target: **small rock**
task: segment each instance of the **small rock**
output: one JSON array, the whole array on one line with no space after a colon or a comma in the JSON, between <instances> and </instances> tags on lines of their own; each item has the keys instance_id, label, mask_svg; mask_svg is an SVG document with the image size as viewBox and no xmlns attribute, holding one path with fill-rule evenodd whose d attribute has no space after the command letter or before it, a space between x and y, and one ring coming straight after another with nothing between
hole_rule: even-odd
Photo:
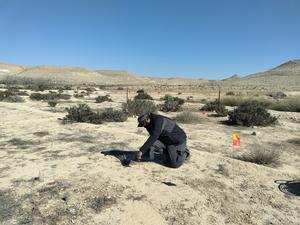
<instances>
[{"instance_id":1,"label":"small rock","mask_svg":"<svg viewBox=\"0 0 300 225\"><path fill-rule=\"evenodd\" d=\"M256 136L257 134L255 131L250 134Z\"/></svg>"},{"instance_id":2,"label":"small rock","mask_svg":"<svg viewBox=\"0 0 300 225\"><path fill-rule=\"evenodd\" d=\"M76 209L72 208L70 208L69 211L72 215L75 215L76 213Z\"/></svg>"}]
</instances>

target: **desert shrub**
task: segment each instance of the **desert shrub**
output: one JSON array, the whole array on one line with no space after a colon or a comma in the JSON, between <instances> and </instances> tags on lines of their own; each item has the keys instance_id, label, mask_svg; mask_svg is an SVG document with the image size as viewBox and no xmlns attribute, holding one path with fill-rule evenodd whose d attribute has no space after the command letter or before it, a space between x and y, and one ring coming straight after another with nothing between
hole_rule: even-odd
<instances>
[{"instance_id":1,"label":"desert shrub","mask_svg":"<svg viewBox=\"0 0 300 225\"><path fill-rule=\"evenodd\" d=\"M273 110L282 111L296 112L300 112L300 98L298 97L291 97L287 98L284 99L280 100L279 100L269 106L268 108Z\"/></svg>"},{"instance_id":2,"label":"desert shrub","mask_svg":"<svg viewBox=\"0 0 300 225\"><path fill-rule=\"evenodd\" d=\"M251 149L249 153L246 153L241 156L238 157L240 160L257 164L266 165L270 165L275 166L279 164L280 162L280 151L276 150L268 149L266 147L259 145L254 145Z\"/></svg>"},{"instance_id":3,"label":"desert shrub","mask_svg":"<svg viewBox=\"0 0 300 225\"><path fill-rule=\"evenodd\" d=\"M112 100L110 96L111 95L106 95L104 96L98 96L96 99L96 103L101 103L106 101L111 102L112 102Z\"/></svg>"},{"instance_id":4,"label":"desert shrub","mask_svg":"<svg viewBox=\"0 0 300 225\"><path fill-rule=\"evenodd\" d=\"M66 109L68 113L63 119L63 123L80 122L92 123L96 124L100 124L102 123L102 119L99 113L97 113L93 112L89 106L85 104L79 104L78 106L74 106Z\"/></svg>"},{"instance_id":5,"label":"desert shrub","mask_svg":"<svg viewBox=\"0 0 300 225\"><path fill-rule=\"evenodd\" d=\"M174 97L170 95L166 95L161 99L165 101L164 102L161 107L161 110L165 112L175 112L180 110L182 105L185 103L185 100L177 97Z\"/></svg>"},{"instance_id":6,"label":"desert shrub","mask_svg":"<svg viewBox=\"0 0 300 225\"><path fill-rule=\"evenodd\" d=\"M217 116L226 116L228 115L228 111L225 107L225 105L221 102L217 101L219 100L214 100L216 101L206 103L201 109L201 111L212 111L216 112Z\"/></svg>"},{"instance_id":7,"label":"desert shrub","mask_svg":"<svg viewBox=\"0 0 300 225\"><path fill-rule=\"evenodd\" d=\"M235 93L231 91L230 91L226 93L226 95L230 95L231 96L235 95Z\"/></svg>"},{"instance_id":8,"label":"desert shrub","mask_svg":"<svg viewBox=\"0 0 300 225\"><path fill-rule=\"evenodd\" d=\"M229 112L229 122L233 124L236 124L244 126L265 126L273 124L277 121L276 117L273 117L267 112L266 107L263 103L254 100L252 101L246 102L237 107L233 112Z\"/></svg>"},{"instance_id":9,"label":"desert shrub","mask_svg":"<svg viewBox=\"0 0 300 225\"><path fill-rule=\"evenodd\" d=\"M124 90L124 88L122 87L118 87L117 90Z\"/></svg>"},{"instance_id":10,"label":"desert shrub","mask_svg":"<svg viewBox=\"0 0 300 225\"><path fill-rule=\"evenodd\" d=\"M127 120L127 115L124 111L120 110L115 110L112 108L106 108L105 110L99 113L100 117L103 121L110 122L123 122Z\"/></svg>"},{"instance_id":11,"label":"desert shrub","mask_svg":"<svg viewBox=\"0 0 300 225\"><path fill-rule=\"evenodd\" d=\"M5 91L0 91L0 101L2 101L7 98L11 96L15 96L15 93L12 92L7 90Z\"/></svg>"},{"instance_id":12,"label":"desert shrub","mask_svg":"<svg viewBox=\"0 0 300 225\"><path fill-rule=\"evenodd\" d=\"M147 93L142 89L140 89L137 91L137 95L133 98L136 100L141 99L149 100L153 100L153 98Z\"/></svg>"},{"instance_id":13,"label":"desert shrub","mask_svg":"<svg viewBox=\"0 0 300 225\"><path fill-rule=\"evenodd\" d=\"M48 101L48 105L51 107L55 107L57 105L57 101L53 100L49 100L51 101Z\"/></svg>"},{"instance_id":14,"label":"desert shrub","mask_svg":"<svg viewBox=\"0 0 300 225\"><path fill-rule=\"evenodd\" d=\"M200 117L198 113L189 111L183 111L176 115L177 116L173 119L176 120L178 122L192 124L198 123L202 122L202 118Z\"/></svg>"},{"instance_id":15,"label":"desert shrub","mask_svg":"<svg viewBox=\"0 0 300 225\"><path fill-rule=\"evenodd\" d=\"M67 100L71 98L71 95L66 94L54 93L48 93L44 94L38 93L33 93L30 95L30 99L35 100L42 100L46 101L53 100L62 99Z\"/></svg>"},{"instance_id":16,"label":"desert shrub","mask_svg":"<svg viewBox=\"0 0 300 225\"><path fill-rule=\"evenodd\" d=\"M129 116L137 116L144 112L155 112L157 111L157 107L156 106L153 102L149 100L144 100L137 99L133 100L128 100L127 103L124 103L122 109L123 107L123 111L127 112Z\"/></svg>"}]
</instances>

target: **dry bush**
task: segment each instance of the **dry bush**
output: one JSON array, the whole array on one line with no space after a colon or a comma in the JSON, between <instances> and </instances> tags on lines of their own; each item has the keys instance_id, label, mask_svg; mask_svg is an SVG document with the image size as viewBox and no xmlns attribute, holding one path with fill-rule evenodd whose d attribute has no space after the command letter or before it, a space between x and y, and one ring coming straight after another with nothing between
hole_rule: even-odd
<instances>
[{"instance_id":1,"label":"dry bush","mask_svg":"<svg viewBox=\"0 0 300 225\"><path fill-rule=\"evenodd\" d=\"M233 96L229 97L225 97L221 99L221 101L224 105L229 106L238 106L247 102L255 100L259 102L265 106L267 107L271 105L273 102L274 101L263 98L254 98L246 97L236 96Z\"/></svg>"},{"instance_id":2,"label":"dry bush","mask_svg":"<svg viewBox=\"0 0 300 225\"><path fill-rule=\"evenodd\" d=\"M236 108L233 112L229 112L229 122L232 124L240 125L245 126L265 126L269 125L274 124L278 121L276 117L272 117L267 111L265 107L265 105L260 102L256 101L250 101L242 104Z\"/></svg>"},{"instance_id":3,"label":"dry bush","mask_svg":"<svg viewBox=\"0 0 300 225\"><path fill-rule=\"evenodd\" d=\"M185 102L185 100L177 97L174 97L170 95L166 95L160 100L164 100L164 102L161 106L161 110L165 112L175 112L180 110L182 106Z\"/></svg>"},{"instance_id":4,"label":"dry bush","mask_svg":"<svg viewBox=\"0 0 300 225\"><path fill-rule=\"evenodd\" d=\"M127 114L122 111L123 110L115 110L112 108L106 108L104 111L100 112L100 116L103 121L110 122L123 122L127 120Z\"/></svg>"},{"instance_id":5,"label":"dry bush","mask_svg":"<svg viewBox=\"0 0 300 225\"><path fill-rule=\"evenodd\" d=\"M140 89L137 91L137 95L133 98L136 100L153 100L153 98L147 93L142 89Z\"/></svg>"},{"instance_id":6,"label":"dry bush","mask_svg":"<svg viewBox=\"0 0 300 225\"><path fill-rule=\"evenodd\" d=\"M137 116L141 114L142 113L147 112L152 113L150 112L155 112L157 111L157 107L152 101L148 100L128 100L126 104L125 102L122 107L123 109L123 111L127 112L129 116Z\"/></svg>"},{"instance_id":7,"label":"dry bush","mask_svg":"<svg viewBox=\"0 0 300 225\"><path fill-rule=\"evenodd\" d=\"M68 123L77 122L83 122L87 123L100 124L104 122L123 122L127 120L127 114L124 112L120 110L114 110L111 108L105 109L104 111L100 112L93 112L89 106L85 104L78 104L80 105L69 108L66 108L68 114L63 118L63 122L64 124Z\"/></svg>"},{"instance_id":8,"label":"dry bush","mask_svg":"<svg viewBox=\"0 0 300 225\"><path fill-rule=\"evenodd\" d=\"M110 96L111 95L106 95L104 96L98 96L96 99L96 103L101 103L106 101L111 102L112 102L112 100Z\"/></svg>"},{"instance_id":9,"label":"dry bush","mask_svg":"<svg viewBox=\"0 0 300 225\"><path fill-rule=\"evenodd\" d=\"M195 112L187 111L183 111L176 115L177 116L173 119L176 121L181 123L194 124L203 122L203 121L199 114Z\"/></svg>"},{"instance_id":10,"label":"dry bush","mask_svg":"<svg viewBox=\"0 0 300 225\"><path fill-rule=\"evenodd\" d=\"M36 101L42 100L47 101L51 100L55 100L62 99L67 100L71 98L71 95L66 94L54 93L48 93L44 94L38 93L33 93L30 95L30 99L33 100L38 100Z\"/></svg>"},{"instance_id":11,"label":"dry bush","mask_svg":"<svg viewBox=\"0 0 300 225\"><path fill-rule=\"evenodd\" d=\"M234 96L236 94L234 92L230 91L225 94L228 95Z\"/></svg>"},{"instance_id":12,"label":"dry bush","mask_svg":"<svg viewBox=\"0 0 300 225\"><path fill-rule=\"evenodd\" d=\"M282 111L296 112L300 112L300 98L298 97L290 97L278 101L270 105L268 108L273 110Z\"/></svg>"},{"instance_id":13,"label":"dry bush","mask_svg":"<svg viewBox=\"0 0 300 225\"><path fill-rule=\"evenodd\" d=\"M206 103L201 109L201 111L212 111L216 112L216 115L219 116L227 116L228 114L228 112L223 103L218 101L219 100L214 100L216 101Z\"/></svg>"},{"instance_id":14,"label":"dry bush","mask_svg":"<svg viewBox=\"0 0 300 225\"><path fill-rule=\"evenodd\" d=\"M239 157L236 158L243 161L244 161L262 165L266 165L277 166L280 164L280 159L281 153L277 150L269 149L264 146L256 144L251 147L251 151L248 153L246 153Z\"/></svg>"},{"instance_id":15,"label":"dry bush","mask_svg":"<svg viewBox=\"0 0 300 225\"><path fill-rule=\"evenodd\" d=\"M74 106L66 109L68 113L63 119L63 123L66 124L66 123L79 122L84 122L88 123L101 124L102 122L102 120L98 113L93 112L89 106L85 104L79 104L78 106Z\"/></svg>"},{"instance_id":16,"label":"dry bush","mask_svg":"<svg viewBox=\"0 0 300 225\"><path fill-rule=\"evenodd\" d=\"M3 99L4 102L8 102L13 103L22 102L26 101L21 97L16 95L14 96L8 96L7 98Z\"/></svg>"},{"instance_id":17,"label":"dry bush","mask_svg":"<svg viewBox=\"0 0 300 225\"><path fill-rule=\"evenodd\" d=\"M48 105L51 107L55 107L56 106L58 102L55 100L50 100L49 102L48 100Z\"/></svg>"}]
</instances>

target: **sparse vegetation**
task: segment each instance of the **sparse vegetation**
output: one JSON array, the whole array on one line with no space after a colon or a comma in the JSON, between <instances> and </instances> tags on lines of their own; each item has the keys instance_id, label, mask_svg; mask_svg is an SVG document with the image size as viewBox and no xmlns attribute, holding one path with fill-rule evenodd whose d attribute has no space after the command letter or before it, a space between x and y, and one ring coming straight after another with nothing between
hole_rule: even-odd
<instances>
[{"instance_id":1,"label":"sparse vegetation","mask_svg":"<svg viewBox=\"0 0 300 225\"><path fill-rule=\"evenodd\" d=\"M153 98L147 93L142 89L140 89L137 91L137 95L133 98L136 100L153 100Z\"/></svg>"},{"instance_id":2,"label":"sparse vegetation","mask_svg":"<svg viewBox=\"0 0 300 225\"><path fill-rule=\"evenodd\" d=\"M124 103L122 109L123 107L123 111L125 111L130 116L135 116L139 115L144 112L155 112L157 111L157 107L156 106L152 101L148 100L141 100L137 99L139 100L128 100L127 103Z\"/></svg>"},{"instance_id":3,"label":"sparse vegetation","mask_svg":"<svg viewBox=\"0 0 300 225\"><path fill-rule=\"evenodd\" d=\"M252 147L249 153L246 153L239 157L237 158L243 161L249 162L257 164L266 165L277 166L280 162L280 151L268 149L265 147L261 145L257 145L257 144L253 146Z\"/></svg>"},{"instance_id":4,"label":"sparse vegetation","mask_svg":"<svg viewBox=\"0 0 300 225\"><path fill-rule=\"evenodd\" d=\"M177 122L184 123L192 124L201 123L203 121L201 117L200 117L198 113L189 111L183 111L176 115L176 117L174 118Z\"/></svg>"},{"instance_id":5,"label":"sparse vegetation","mask_svg":"<svg viewBox=\"0 0 300 225\"><path fill-rule=\"evenodd\" d=\"M161 106L161 110L165 112L175 112L180 110L182 105L185 103L185 100L177 97L174 97L170 95L166 95L161 99L165 101L164 102Z\"/></svg>"},{"instance_id":6,"label":"sparse vegetation","mask_svg":"<svg viewBox=\"0 0 300 225\"><path fill-rule=\"evenodd\" d=\"M228 111L225 107L225 105L221 102L218 101L218 100L214 100L216 101L206 103L201 109L201 111L207 111L216 112L216 115L219 116L226 116L228 115Z\"/></svg>"},{"instance_id":7,"label":"sparse vegetation","mask_svg":"<svg viewBox=\"0 0 300 225\"><path fill-rule=\"evenodd\" d=\"M268 108L273 110L282 111L296 112L300 112L300 98L298 97L287 97L287 98L279 100L269 106Z\"/></svg>"},{"instance_id":8,"label":"sparse vegetation","mask_svg":"<svg viewBox=\"0 0 300 225\"><path fill-rule=\"evenodd\" d=\"M246 102L237 107L233 112L229 112L229 123L245 126L265 126L273 124L278 120L276 118L271 116L267 111L265 105L260 102L253 100L255 101L252 101Z\"/></svg>"},{"instance_id":9,"label":"sparse vegetation","mask_svg":"<svg viewBox=\"0 0 300 225\"><path fill-rule=\"evenodd\" d=\"M112 102L112 100L110 96L111 95L106 95L104 96L98 96L96 99L96 103L101 103L106 101L111 102Z\"/></svg>"},{"instance_id":10,"label":"sparse vegetation","mask_svg":"<svg viewBox=\"0 0 300 225\"><path fill-rule=\"evenodd\" d=\"M41 100L47 101L51 100L55 100L62 99L67 100L71 98L71 95L66 94L54 93L48 93L44 94L38 93L33 93L30 95L30 99L38 101Z\"/></svg>"}]
</instances>

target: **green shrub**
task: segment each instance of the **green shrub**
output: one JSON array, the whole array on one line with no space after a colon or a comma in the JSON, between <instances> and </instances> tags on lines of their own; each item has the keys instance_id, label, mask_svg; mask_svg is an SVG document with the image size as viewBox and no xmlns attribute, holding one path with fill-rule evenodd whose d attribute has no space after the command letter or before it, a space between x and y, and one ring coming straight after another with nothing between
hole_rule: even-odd
<instances>
[{"instance_id":1,"label":"green shrub","mask_svg":"<svg viewBox=\"0 0 300 225\"><path fill-rule=\"evenodd\" d=\"M185 103L185 100L177 97L174 97L170 95L166 95L161 99L165 101L164 102L161 106L161 110L165 112L175 112L180 110L182 105Z\"/></svg>"},{"instance_id":2,"label":"green shrub","mask_svg":"<svg viewBox=\"0 0 300 225\"><path fill-rule=\"evenodd\" d=\"M104 96L98 96L96 99L96 103L101 103L106 101L111 102L112 102L112 100L110 96L111 95L106 95Z\"/></svg>"},{"instance_id":3,"label":"green shrub","mask_svg":"<svg viewBox=\"0 0 300 225\"><path fill-rule=\"evenodd\" d=\"M246 102L237 107L233 112L229 112L229 122L233 124L236 124L244 126L265 126L273 124L278 120L274 117L273 117L267 112L266 107L263 103L254 100L252 101Z\"/></svg>"},{"instance_id":4,"label":"green shrub","mask_svg":"<svg viewBox=\"0 0 300 225\"><path fill-rule=\"evenodd\" d=\"M156 106L152 101L148 100L142 100L136 99L138 100L128 100L127 103L124 103L122 109L123 107L123 111L127 112L129 116L137 116L144 112L149 112L149 113L158 111Z\"/></svg>"},{"instance_id":5,"label":"green shrub","mask_svg":"<svg viewBox=\"0 0 300 225\"><path fill-rule=\"evenodd\" d=\"M217 116L226 116L228 115L228 111L225 107L225 105L221 102L217 101L219 100L214 100L216 101L206 103L201 109L201 111L212 111L216 112Z\"/></svg>"},{"instance_id":6,"label":"green shrub","mask_svg":"<svg viewBox=\"0 0 300 225\"><path fill-rule=\"evenodd\" d=\"M51 101L48 101L48 105L51 107L55 107L57 105L57 101L53 100L49 100Z\"/></svg>"},{"instance_id":7,"label":"green shrub","mask_svg":"<svg viewBox=\"0 0 300 225\"><path fill-rule=\"evenodd\" d=\"M153 99L148 93L144 92L144 91L143 89L139 89L137 92L137 94L134 98L135 100L139 100L137 99L142 100L142 99L149 100L153 100Z\"/></svg>"},{"instance_id":8,"label":"green shrub","mask_svg":"<svg viewBox=\"0 0 300 225\"><path fill-rule=\"evenodd\" d=\"M189 111L183 111L176 115L176 117L174 119L175 121L183 123L192 124L199 123L203 121L201 117L200 117L198 113Z\"/></svg>"},{"instance_id":9,"label":"green shrub","mask_svg":"<svg viewBox=\"0 0 300 225\"><path fill-rule=\"evenodd\" d=\"M101 121L112 122L123 122L127 120L127 115L124 111L120 110L115 110L112 108L106 108L105 110L99 113L100 117L103 120Z\"/></svg>"},{"instance_id":10,"label":"green shrub","mask_svg":"<svg viewBox=\"0 0 300 225\"><path fill-rule=\"evenodd\" d=\"M85 104L79 104L78 106L74 106L66 109L68 113L63 119L63 123L82 122L98 124L100 124L102 123L102 119L99 113L97 113L93 112L89 106Z\"/></svg>"},{"instance_id":11,"label":"green shrub","mask_svg":"<svg viewBox=\"0 0 300 225\"><path fill-rule=\"evenodd\" d=\"M54 93L48 93L44 94L38 93L33 93L30 95L30 99L40 101L38 100L43 100L45 101L61 99L67 100L71 98L71 95L66 94Z\"/></svg>"},{"instance_id":12,"label":"green shrub","mask_svg":"<svg viewBox=\"0 0 300 225\"><path fill-rule=\"evenodd\" d=\"M237 158L240 160L257 164L264 165L270 165L277 166L280 162L280 151L271 149L267 149L266 147L258 145L254 145L249 153L246 153L239 157Z\"/></svg>"},{"instance_id":13,"label":"green shrub","mask_svg":"<svg viewBox=\"0 0 300 225\"><path fill-rule=\"evenodd\" d=\"M81 122L97 124L100 124L104 122L123 122L127 120L127 114L124 112L120 110L115 110L111 108L108 108L101 112L93 112L89 106L85 104L80 104L77 106L72 107L66 109L68 113L63 119L63 123Z\"/></svg>"}]
</instances>

